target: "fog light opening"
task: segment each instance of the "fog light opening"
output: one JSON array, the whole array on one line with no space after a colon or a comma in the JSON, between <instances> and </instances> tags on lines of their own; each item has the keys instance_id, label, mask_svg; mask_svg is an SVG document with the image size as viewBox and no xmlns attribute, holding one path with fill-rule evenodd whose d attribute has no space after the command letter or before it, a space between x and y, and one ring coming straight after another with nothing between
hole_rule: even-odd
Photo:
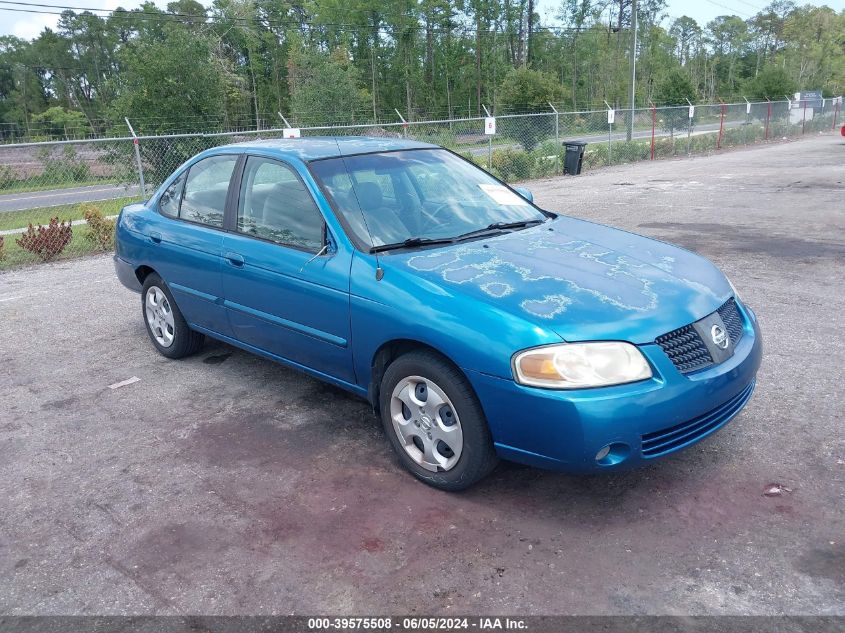
<instances>
[{"instance_id":1,"label":"fog light opening","mask_svg":"<svg viewBox=\"0 0 845 633\"><path fill-rule=\"evenodd\" d=\"M602 466L611 466L616 465L624 461L630 454L631 450L627 444L616 442L607 445L603 447L596 453L595 458L596 463Z\"/></svg>"}]
</instances>

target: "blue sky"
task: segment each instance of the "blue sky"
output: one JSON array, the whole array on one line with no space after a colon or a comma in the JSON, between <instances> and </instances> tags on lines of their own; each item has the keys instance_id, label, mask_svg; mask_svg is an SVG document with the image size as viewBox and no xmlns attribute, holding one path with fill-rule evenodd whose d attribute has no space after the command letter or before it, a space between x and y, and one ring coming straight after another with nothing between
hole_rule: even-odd
<instances>
[{"instance_id":1,"label":"blue sky","mask_svg":"<svg viewBox=\"0 0 845 633\"><path fill-rule=\"evenodd\" d=\"M750 18L769 4L771 0L669 0L668 4L666 24L670 23L673 19L684 15L694 18L702 27L711 20L720 15L736 15L744 19ZM539 11L544 23L552 23L560 3L559 0L539 0ZM827 5L837 11L845 10L845 0L809 1L795 0L796 4L801 5L808 4L818 6Z\"/></svg>"},{"instance_id":2,"label":"blue sky","mask_svg":"<svg viewBox=\"0 0 845 633\"><path fill-rule=\"evenodd\" d=\"M733 14L746 19L756 13L767 4L769 0L669 0L667 22L676 17L687 15L697 20L702 26L718 15ZM0 34L13 34L23 38L30 39L38 35L44 27L54 27L58 16L14 12L0 9ZM67 5L74 6L113 9L119 6L130 9L140 5L142 0L77 0ZM554 24L554 15L558 12L559 0L538 0L538 10L543 24ZM826 4L839 12L845 9L845 0L829 0L825 2L810 2L809 4L819 5ZM158 6L164 6L168 0L157 0ZM202 0L204 4L210 4L210 0Z\"/></svg>"}]
</instances>

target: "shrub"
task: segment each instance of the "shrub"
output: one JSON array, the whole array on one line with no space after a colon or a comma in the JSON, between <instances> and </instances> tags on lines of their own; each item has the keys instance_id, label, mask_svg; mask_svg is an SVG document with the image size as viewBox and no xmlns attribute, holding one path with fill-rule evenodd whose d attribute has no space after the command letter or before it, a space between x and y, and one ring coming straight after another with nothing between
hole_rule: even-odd
<instances>
[{"instance_id":1,"label":"shrub","mask_svg":"<svg viewBox=\"0 0 845 633\"><path fill-rule=\"evenodd\" d=\"M90 179L90 170L89 165L80 159L75 149L69 145L65 145L59 156L55 157L49 149L45 148L38 152L38 159L43 163L43 181L50 184L58 184L70 182L84 181Z\"/></svg>"},{"instance_id":2,"label":"shrub","mask_svg":"<svg viewBox=\"0 0 845 633\"><path fill-rule=\"evenodd\" d=\"M663 137L655 140L654 149L655 159L663 158L675 155L675 139ZM650 159L650 143L648 146L649 157Z\"/></svg>"},{"instance_id":3,"label":"shrub","mask_svg":"<svg viewBox=\"0 0 845 633\"><path fill-rule=\"evenodd\" d=\"M19 181L18 180L14 171L10 165L0 165L0 189L5 189L9 188Z\"/></svg>"},{"instance_id":4,"label":"shrub","mask_svg":"<svg viewBox=\"0 0 845 633\"><path fill-rule=\"evenodd\" d=\"M715 150L716 148L718 137L718 133L706 133L692 136L690 140L690 153L706 153Z\"/></svg>"},{"instance_id":5,"label":"shrub","mask_svg":"<svg viewBox=\"0 0 845 633\"><path fill-rule=\"evenodd\" d=\"M604 166L609 164L608 157L608 147L606 143L595 143L587 146L583 160L582 169L589 169Z\"/></svg>"},{"instance_id":6,"label":"shrub","mask_svg":"<svg viewBox=\"0 0 845 633\"><path fill-rule=\"evenodd\" d=\"M534 162L534 158L530 153L523 151L511 149L495 150L492 156L492 171L502 180L506 182L530 178L533 174Z\"/></svg>"},{"instance_id":7,"label":"shrub","mask_svg":"<svg viewBox=\"0 0 845 633\"><path fill-rule=\"evenodd\" d=\"M85 205L81 208L83 217L86 221L88 226L88 231L85 235L85 239L95 247L104 250L112 250L114 242L115 221L104 217L101 210L96 205Z\"/></svg>"},{"instance_id":8,"label":"shrub","mask_svg":"<svg viewBox=\"0 0 845 633\"><path fill-rule=\"evenodd\" d=\"M619 141L613 143L611 159L613 163L633 162L650 159L650 140L645 141L637 140ZM602 143L606 148L606 143Z\"/></svg>"},{"instance_id":9,"label":"shrub","mask_svg":"<svg viewBox=\"0 0 845 633\"><path fill-rule=\"evenodd\" d=\"M72 238L72 229L70 221L66 222L60 222L58 216L51 219L46 227L39 224L36 230L30 222L26 232L16 242L20 247L37 255L44 261L48 261L60 253L65 248Z\"/></svg>"}]
</instances>

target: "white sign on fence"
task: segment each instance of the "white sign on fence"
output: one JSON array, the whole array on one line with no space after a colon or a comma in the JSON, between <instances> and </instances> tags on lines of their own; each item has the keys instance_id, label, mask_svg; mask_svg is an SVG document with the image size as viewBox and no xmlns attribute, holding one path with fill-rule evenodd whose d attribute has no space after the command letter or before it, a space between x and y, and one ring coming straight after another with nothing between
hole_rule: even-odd
<instances>
[{"instance_id":1,"label":"white sign on fence","mask_svg":"<svg viewBox=\"0 0 845 633\"><path fill-rule=\"evenodd\" d=\"M301 132L300 128L284 128L283 131L283 138L286 139L301 138Z\"/></svg>"},{"instance_id":2,"label":"white sign on fence","mask_svg":"<svg viewBox=\"0 0 845 633\"><path fill-rule=\"evenodd\" d=\"M747 102L746 107L746 114L751 114L751 103L749 102Z\"/></svg>"},{"instance_id":3,"label":"white sign on fence","mask_svg":"<svg viewBox=\"0 0 845 633\"><path fill-rule=\"evenodd\" d=\"M496 135L496 121L495 117L485 117L485 126L484 131L485 135Z\"/></svg>"},{"instance_id":4,"label":"white sign on fence","mask_svg":"<svg viewBox=\"0 0 845 633\"><path fill-rule=\"evenodd\" d=\"M615 120L615 110L611 109L607 109L607 116L608 124L613 124Z\"/></svg>"},{"instance_id":5,"label":"white sign on fence","mask_svg":"<svg viewBox=\"0 0 845 633\"><path fill-rule=\"evenodd\" d=\"M688 115L689 119L693 119L695 115L695 106L691 105L689 107L689 111Z\"/></svg>"}]
</instances>

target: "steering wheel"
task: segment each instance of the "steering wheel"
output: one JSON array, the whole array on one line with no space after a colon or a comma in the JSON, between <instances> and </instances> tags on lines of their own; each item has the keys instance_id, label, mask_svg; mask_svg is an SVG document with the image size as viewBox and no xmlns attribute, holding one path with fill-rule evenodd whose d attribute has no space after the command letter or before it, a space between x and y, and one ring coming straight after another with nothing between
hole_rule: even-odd
<instances>
[{"instance_id":1,"label":"steering wheel","mask_svg":"<svg viewBox=\"0 0 845 633\"><path fill-rule=\"evenodd\" d=\"M429 221L434 222L438 219L438 214L446 208L451 208L453 203L451 201L447 201L437 206L431 213L427 214Z\"/></svg>"}]
</instances>

